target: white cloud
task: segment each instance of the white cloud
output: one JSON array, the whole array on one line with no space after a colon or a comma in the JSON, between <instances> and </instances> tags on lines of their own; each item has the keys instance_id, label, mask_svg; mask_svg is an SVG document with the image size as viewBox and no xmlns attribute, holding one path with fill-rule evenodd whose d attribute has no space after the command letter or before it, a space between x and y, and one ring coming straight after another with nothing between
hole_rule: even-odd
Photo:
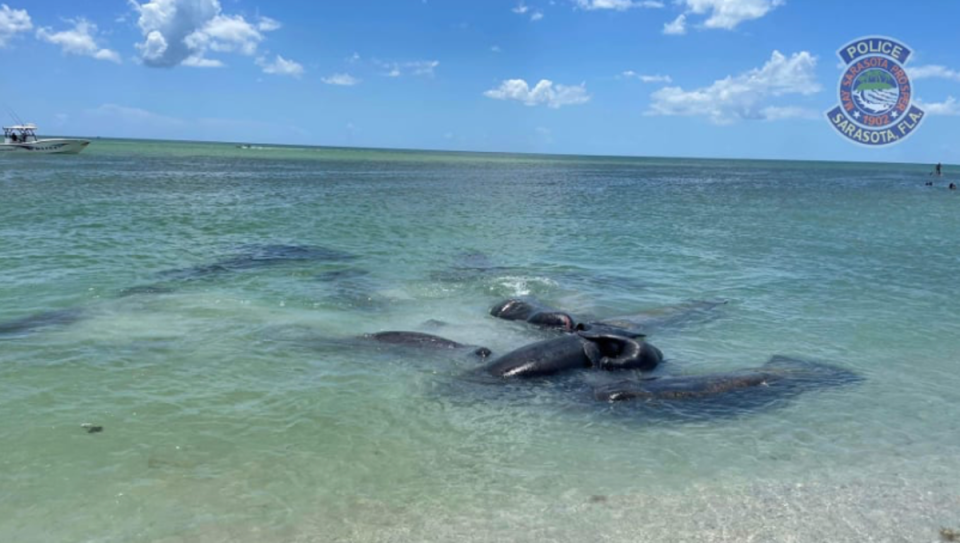
<instances>
[{"instance_id":1,"label":"white cloud","mask_svg":"<svg viewBox=\"0 0 960 543\"><path fill-rule=\"evenodd\" d=\"M64 53L87 56L100 60L105 60L117 63L121 62L119 54L109 49L99 47L96 42L97 26L82 18L74 20L74 29L55 32L49 27L38 28L36 35L38 39L60 46Z\"/></svg>"},{"instance_id":2,"label":"white cloud","mask_svg":"<svg viewBox=\"0 0 960 543\"><path fill-rule=\"evenodd\" d=\"M703 116L718 124L724 124L743 119L774 119L801 116L799 108L780 108L765 106L762 102L769 98L792 94L810 95L820 91L815 74L816 58L806 51L793 54L789 58L775 50L762 68L751 70L735 77L729 76L707 87L686 91L679 87L665 87L653 93L648 115L683 116Z\"/></svg>"},{"instance_id":3,"label":"white cloud","mask_svg":"<svg viewBox=\"0 0 960 543\"><path fill-rule=\"evenodd\" d=\"M217 68L226 66L220 60L204 58L203 57L191 56L181 62L181 65L189 67L206 68Z\"/></svg>"},{"instance_id":4,"label":"white cloud","mask_svg":"<svg viewBox=\"0 0 960 543\"><path fill-rule=\"evenodd\" d=\"M925 66L919 66L908 68L907 70L909 77L914 79L935 78L940 78L960 81L960 71L953 70L940 65L929 65Z\"/></svg>"},{"instance_id":5,"label":"white cloud","mask_svg":"<svg viewBox=\"0 0 960 543\"><path fill-rule=\"evenodd\" d=\"M21 10L11 9L7 4L0 4L0 48L5 47L10 40L18 33L29 31L33 28L31 20L26 10Z\"/></svg>"},{"instance_id":6,"label":"white cloud","mask_svg":"<svg viewBox=\"0 0 960 543\"><path fill-rule=\"evenodd\" d=\"M618 78L631 79L636 79L644 83L666 83L668 84L672 82L672 78L668 75L662 75L658 74L654 75L650 75L640 74L632 70L623 71Z\"/></svg>"},{"instance_id":7,"label":"white cloud","mask_svg":"<svg viewBox=\"0 0 960 543\"><path fill-rule=\"evenodd\" d=\"M534 10L529 6L528 6L521 0L515 7L511 9L512 12L520 15L524 15L529 13L531 21L538 21L543 19L544 15L543 11L539 10Z\"/></svg>"},{"instance_id":8,"label":"white cloud","mask_svg":"<svg viewBox=\"0 0 960 543\"><path fill-rule=\"evenodd\" d=\"M664 8L663 2L655 0L575 0L575 3L578 8L585 10L609 10L624 11L633 8Z\"/></svg>"},{"instance_id":9,"label":"white cloud","mask_svg":"<svg viewBox=\"0 0 960 543\"><path fill-rule=\"evenodd\" d=\"M265 38L264 33L280 29L280 23L267 17L261 17L255 22L247 21L243 16L223 14L219 0L151 0L143 4L136 0L129 0L139 14L138 25L144 38L142 43L137 44L144 64L154 67L172 67L181 64L200 67L223 66L221 61L206 58L209 52L224 53L238 53L250 56L255 55L259 45Z\"/></svg>"},{"instance_id":10,"label":"white cloud","mask_svg":"<svg viewBox=\"0 0 960 543\"><path fill-rule=\"evenodd\" d=\"M668 35L682 35L686 34L686 15L681 13L674 21L664 24L663 34Z\"/></svg>"},{"instance_id":11,"label":"white cloud","mask_svg":"<svg viewBox=\"0 0 960 543\"><path fill-rule=\"evenodd\" d=\"M568 105L579 105L587 102L591 99L583 83L575 86L555 85L549 80L541 80L531 89L525 80L521 79L504 80L498 88L489 90L483 93L485 97L501 100L514 100L519 101L529 106L544 105L553 108L557 108Z\"/></svg>"},{"instance_id":12,"label":"white cloud","mask_svg":"<svg viewBox=\"0 0 960 543\"><path fill-rule=\"evenodd\" d=\"M933 115L955 116L960 115L960 104L953 96L949 96L944 102L936 103L929 103L918 101L918 105L923 109L926 114Z\"/></svg>"},{"instance_id":13,"label":"white cloud","mask_svg":"<svg viewBox=\"0 0 960 543\"><path fill-rule=\"evenodd\" d=\"M708 18L704 21L703 26L707 28L717 28L731 30L735 28L742 22L761 18L774 9L785 4L784 0L679 0L679 2L687 8L687 12L699 15L709 14ZM665 28L664 32L668 33Z\"/></svg>"},{"instance_id":14,"label":"white cloud","mask_svg":"<svg viewBox=\"0 0 960 543\"><path fill-rule=\"evenodd\" d=\"M265 58L261 57L256 60L256 64L261 67L264 73L276 75L284 75L298 78L304 73L304 69L302 65L294 61L286 59L278 54L272 62L268 62Z\"/></svg>"},{"instance_id":15,"label":"white cloud","mask_svg":"<svg viewBox=\"0 0 960 543\"><path fill-rule=\"evenodd\" d=\"M268 32L277 30L281 28L281 24L277 21L268 17L261 17L258 23L257 27L260 31L264 32Z\"/></svg>"},{"instance_id":16,"label":"white cloud","mask_svg":"<svg viewBox=\"0 0 960 543\"><path fill-rule=\"evenodd\" d=\"M388 62L374 61L377 65L386 70L383 75L390 77L400 77L404 75L410 75L432 77L435 75L435 70L439 65L439 61L424 61L397 62Z\"/></svg>"},{"instance_id":17,"label":"white cloud","mask_svg":"<svg viewBox=\"0 0 960 543\"><path fill-rule=\"evenodd\" d=\"M323 83L331 85L346 86L353 86L359 84L361 80L345 73L341 74L336 74L321 79Z\"/></svg>"}]
</instances>

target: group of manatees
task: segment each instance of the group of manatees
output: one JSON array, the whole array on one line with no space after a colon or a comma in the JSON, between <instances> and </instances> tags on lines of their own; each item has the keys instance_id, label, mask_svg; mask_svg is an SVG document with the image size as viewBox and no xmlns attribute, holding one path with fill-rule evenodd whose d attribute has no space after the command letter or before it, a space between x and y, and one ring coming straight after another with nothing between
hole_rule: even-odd
<instances>
[{"instance_id":1,"label":"group of manatees","mask_svg":"<svg viewBox=\"0 0 960 543\"><path fill-rule=\"evenodd\" d=\"M610 376L623 376L594 387L593 394L596 399L606 402L640 401L632 402L656 409L715 409L723 410L759 407L812 389L854 383L862 380L858 375L838 367L776 356L760 367L718 374L686 375L651 373L663 364L664 354L647 340L647 335L666 325L681 323L693 315L709 312L724 302L692 302L657 311L600 320L579 320L569 313L552 308L528 298L512 298L495 305L490 312L494 317L528 324L556 332L553 337L529 344L495 358L488 348L471 346L423 332L382 332L363 335L361 339L379 344L431 349L465 349L482 362L465 376L473 382L496 383L541 379L583 371L603 372ZM269 244L240 246L236 252L212 263L166 271L159 274L160 282L132 287L119 292L120 296L163 294L173 291L174 284L292 263L351 261L355 256L337 250L320 247ZM16 337L43 328L68 325L84 317L83 307L43 312L0 324L0 339ZM355 276L356 270L325 271L318 279L326 281ZM482 272L491 269L489 263L482 261L472 267L457 270L459 274Z\"/></svg>"},{"instance_id":2,"label":"group of manatees","mask_svg":"<svg viewBox=\"0 0 960 543\"><path fill-rule=\"evenodd\" d=\"M212 262L188 267L165 270L156 274L157 282L127 287L115 293L118 298L147 295L158 295L174 293L178 286L219 278L247 271L255 272L265 269L295 264L342 263L356 260L356 256L346 252L320 246L276 244L244 244L235 247L231 252ZM89 316L90 308L80 306L41 312L0 323L0 340L17 337L43 329L73 324ZM330 282L363 275L363 270L349 269L327 270L315 276L317 281Z\"/></svg>"},{"instance_id":3,"label":"group of manatees","mask_svg":"<svg viewBox=\"0 0 960 543\"><path fill-rule=\"evenodd\" d=\"M608 402L640 401L647 407L673 409L676 413L691 408L701 413L712 410L728 412L758 407L814 389L855 383L862 380L856 373L834 366L775 355L761 367L721 373L693 375L649 375L664 362L663 352L646 340L646 331L679 317L709 310L724 302L694 302L674 307L663 313L642 313L638 315L583 322L566 312L545 306L532 299L512 298L497 304L490 311L492 316L507 320L524 321L536 327L556 330L557 336L526 345L496 358L488 348L467 346L445 338L419 332L379 332L365 337L384 343L433 348L466 349L483 361L481 366L469 372L472 381L479 377L487 383L540 379L578 371L620 372L624 377L596 387L593 392L597 400Z\"/></svg>"}]
</instances>

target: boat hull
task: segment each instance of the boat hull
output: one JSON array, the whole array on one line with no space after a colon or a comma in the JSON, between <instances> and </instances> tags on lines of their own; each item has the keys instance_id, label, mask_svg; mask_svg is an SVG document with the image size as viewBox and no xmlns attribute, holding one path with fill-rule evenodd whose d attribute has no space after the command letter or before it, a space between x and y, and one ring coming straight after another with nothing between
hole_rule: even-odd
<instances>
[{"instance_id":1,"label":"boat hull","mask_svg":"<svg viewBox=\"0 0 960 543\"><path fill-rule=\"evenodd\" d=\"M26 143L0 143L0 155L25 154L77 154L87 147L91 142L87 140L53 138L55 139L43 139Z\"/></svg>"}]
</instances>

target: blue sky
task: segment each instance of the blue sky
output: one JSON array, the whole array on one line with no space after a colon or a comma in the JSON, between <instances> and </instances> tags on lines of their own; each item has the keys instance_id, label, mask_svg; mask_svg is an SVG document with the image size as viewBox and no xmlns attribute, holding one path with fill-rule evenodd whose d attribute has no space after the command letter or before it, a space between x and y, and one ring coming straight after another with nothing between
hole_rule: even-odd
<instances>
[{"instance_id":1,"label":"blue sky","mask_svg":"<svg viewBox=\"0 0 960 543\"><path fill-rule=\"evenodd\" d=\"M346 146L621 155L852 160L960 163L960 1L936 0L922 2L785 0L393 0L298 2L286 0L0 0L0 105L41 126L43 133ZM919 130L901 144L877 149L861 148L839 137L823 115L836 104L840 68L836 50L857 37L877 34L895 37L916 51L908 64L919 101L929 114Z\"/></svg>"}]
</instances>

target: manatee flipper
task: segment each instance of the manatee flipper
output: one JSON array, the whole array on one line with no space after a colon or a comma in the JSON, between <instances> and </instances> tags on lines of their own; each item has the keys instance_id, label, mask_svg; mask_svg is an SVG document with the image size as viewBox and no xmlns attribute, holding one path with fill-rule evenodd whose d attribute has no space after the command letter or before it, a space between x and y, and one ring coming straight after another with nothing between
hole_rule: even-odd
<instances>
[{"instance_id":1,"label":"manatee flipper","mask_svg":"<svg viewBox=\"0 0 960 543\"><path fill-rule=\"evenodd\" d=\"M769 374L782 375L792 386L804 388L816 388L826 386L837 386L860 383L864 380L862 376L850 370L833 365L788 357L780 355L774 355L762 366L761 370Z\"/></svg>"},{"instance_id":2,"label":"manatee flipper","mask_svg":"<svg viewBox=\"0 0 960 543\"><path fill-rule=\"evenodd\" d=\"M584 353L590 362L591 366L596 367L600 367L603 359L605 358L598 345L592 341L587 341L583 343Z\"/></svg>"}]
</instances>

